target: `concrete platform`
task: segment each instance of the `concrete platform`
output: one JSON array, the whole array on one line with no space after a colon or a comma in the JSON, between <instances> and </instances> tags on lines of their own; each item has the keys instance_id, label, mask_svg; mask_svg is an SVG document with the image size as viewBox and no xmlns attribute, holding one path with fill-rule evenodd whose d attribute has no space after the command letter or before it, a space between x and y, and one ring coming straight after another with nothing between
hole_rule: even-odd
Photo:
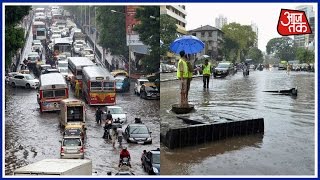
<instances>
[{"instance_id":1,"label":"concrete platform","mask_svg":"<svg viewBox=\"0 0 320 180\"><path fill-rule=\"evenodd\" d=\"M190 104L188 104L188 107L180 107L180 105L178 104L173 104L172 107L172 109L171 109L174 113L179 114L185 114L189 113L194 110L194 105Z\"/></svg>"},{"instance_id":2,"label":"concrete platform","mask_svg":"<svg viewBox=\"0 0 320 180\"><path fill-rule=\"evenodd\" d=\"M179 116L178 118L182 120L186 125L178 127L170 127L168 122L164 122L161 126L160 141L166 146L171 149L184 147L189 146L193 146L204 143L216 141L236 136L241 136L260 133L264 133L264 118L248 119L242 119L236 120L220 118L222 121L216 121L202 122L198 120L191 119L188 117L183 117Z\"/></svg>"}]
</instances>

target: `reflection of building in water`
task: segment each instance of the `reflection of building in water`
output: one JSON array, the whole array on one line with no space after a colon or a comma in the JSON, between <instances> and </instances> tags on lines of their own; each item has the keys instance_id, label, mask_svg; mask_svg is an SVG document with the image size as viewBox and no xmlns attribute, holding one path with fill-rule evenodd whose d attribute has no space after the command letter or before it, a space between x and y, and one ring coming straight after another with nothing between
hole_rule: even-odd
<instances>
[{"instance_id":1,"label":"reflection of building in water","mask_svg":"<svg viewBox=\"0 0 320 180\"><path fill-rule=\"evenodd\" d=\"M294 42L297 47L307 48L310 47L310 49L314 50L314 41L315 23L315 13L312 5L304 5L302 6L298 6L297 5L296 10L304 11L306 15L312 31L312 34L300 35L295 35L294 38Z\"/></svg>"}]
</instances>

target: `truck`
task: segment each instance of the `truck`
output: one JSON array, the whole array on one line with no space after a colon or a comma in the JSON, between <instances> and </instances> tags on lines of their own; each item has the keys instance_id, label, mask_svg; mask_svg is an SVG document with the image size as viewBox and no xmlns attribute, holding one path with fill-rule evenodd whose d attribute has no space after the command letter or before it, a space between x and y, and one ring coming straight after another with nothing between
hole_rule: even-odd
<instances>
[{"instance_id":1,"label":"truck","mask_svg":"<svg viewBox=\"0 0 320 180\"><path fill-rule=\"evenodd\" d=\"M65 126L69 123L76 124L76 123L84 126L85 124L85 104L83 101L75 99L65 99L60 101L60 117L61 115L60 121L60 125L64 127Z\"/></svg>"},{"instance_id":2,"label":"truck","mask_svg":"<svg viewBox=\"0 0 320 180\"><path fill-rule=\"evenodd\" d=\"M92 176L92 161L88 159L45 159L38 162L16 169L13 174L15 176L69 176L88 175Z\"/></svg>"}]
</instances>

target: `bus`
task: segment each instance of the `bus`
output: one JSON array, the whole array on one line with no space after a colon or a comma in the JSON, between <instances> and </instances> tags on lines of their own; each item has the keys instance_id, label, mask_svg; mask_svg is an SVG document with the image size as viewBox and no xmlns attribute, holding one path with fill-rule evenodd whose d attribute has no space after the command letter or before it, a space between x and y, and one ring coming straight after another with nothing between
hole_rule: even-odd
<instances>
[{"instance_id":1,"label":"bus","mask_svg":"<svg viewBox=\"0 0 320 180\"><path fill-rule=\"evenodd\" d=\"M39 40L43 43L46 39L47 35L46 32L46 28L37 28L36 31L36 40Z\"/></svg>"},{"instance_id":2,"label":"bus","mask_svg":"<svg viewBox=\"0 0 320 180\"><path fill-rule=\"evenodd\" d=\"M45 8L36 8L34 12L37 13L45 13Z\"/></svg>"},{"instance_id":3,"label":"bus","mask_svg":"<svg viewBox=\"0 0 320 180\"><path fill-rule=\"evenodd\" d=\"M71 45L72 45L69 39L67 38L55 38L53 44L53 50L54 52L58 52L59 53L55 55L59 55L64 54L68 57L72 56L71 55Z\"/></svg>"},{"instance_id":4,"label":"bus","mask_svg":"<svg viewBox=\"0 0 320 180\"><path fill-rule=\"evenodd\" d=\"M39 91L37 96L39 105L40 107L40 112L51 111L56 111L60 110L60 101L69 97L68 88L68 86L66 82L64 77L59 73L49 73L47 74L42 74L40 77L40 86Z\"/></svg>"},{"instance_id":5,"label":"bus","mask_svg":"<svg viewBox=\"0 0 320 180\"><path fill-rule=\"evenodd\" d=\"M37 39L36 38L37 29L42 28L46 28L46 24L44 22L40 21L34 21L32 25L32 27L33 39Z\"/></svg>"},{"instance_id":6,"label":"bus","mask_svg":"<svg viewBox=\"0 0 320 180\"><path fill-rule=\"evenodd\" d=\"M52 23L53 23L59 20L64 20L64 16L59 12L52 12Z\"/></svg>"},{"instance_id":7,"label":"bus","mask_svg":"<svg viewBox=\"0 0 320 180\"><path fill-rule=\"evenodd\" d=\"M70 78L70 83L72 87L75 87L75 83L78 81L80 83L80 87L82 87L82 68L88 66L95 66L95 65L91 60L86 57L68 57L68 66L72 74L72 76Z\"/></svg>"},{"instance_id":8,"label":"bus","mask_svg":"<svg viewBox=\"0 0 320 180\"><path fill-rule=\"evenodd\" d=\"M83 95L85 96L85 99L89 105L115 105L116 103L116 95L115 80L113 76L105 69L99 66L91 66L89 67L85 67L84 66L82 75L83 79L82 88Z\"/></svg>"}]
</instances>

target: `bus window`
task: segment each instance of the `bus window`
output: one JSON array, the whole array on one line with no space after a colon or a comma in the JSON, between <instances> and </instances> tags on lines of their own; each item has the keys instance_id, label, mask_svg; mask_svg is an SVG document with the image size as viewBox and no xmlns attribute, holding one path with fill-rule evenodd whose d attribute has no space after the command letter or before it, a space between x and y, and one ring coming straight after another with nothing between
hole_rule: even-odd
<instances>
[{"instance_id":1,"label":"bus window","mask_svg":"<svg viewBox=\"0 0 320 180\"><path fill-rule=\"evenodd\" d=\"M114 82L104 82L104 89L107 90L114 90Z\"/></svg>"},{"instance_id":2,"label":"bus window","mask_svg":"<svg viewBox=\"0 0 320 180\"><path fill-rule=\"evenodd\" d=\"M54 96L54 92L51 90L44 90L43 93L43 97L46 98L53 98Z\"/></svg>"},{"instance_id":3,"label":"bus window","mask_svg":"<svg viewBox=\"0 0 320 180\"><path fill-rule=\"evenodd\" d=\"M91 89L92 90L102 90L102 83L100 82L91 82L91 87L90 85Z\"/></svg>"},{"instance_id":4,"label":"bus window","mask_svg":"<svg viewBox=\"0 0 320 180\"><path fill-rule=\"evenodd\" d=\"M79 76L83 75L82 74L82 70L77 70L77 71L76 75Z\"/></svg>"},{"instance_id":5,"label":"bus window","mask_svg":"<svg viewBox=\"0 0 320 180\"><path fill-rule=\"evenodd\" d=\"M68 107L67 116L68 121L73 121L78 122L79 120L83 120L83 107L81 106L77 107Z\"/></svg>"},{"instance_id":6,"label":"bus window","mask_svg":"<svg viewBox=\"0 0 320 180\"><path fill-rule=\"evenodd\" d=\"M61 90L55 90L55 97L63 97L67 94L65 94L65 90L63 89Z\"/></svg>"}]
</instances>

